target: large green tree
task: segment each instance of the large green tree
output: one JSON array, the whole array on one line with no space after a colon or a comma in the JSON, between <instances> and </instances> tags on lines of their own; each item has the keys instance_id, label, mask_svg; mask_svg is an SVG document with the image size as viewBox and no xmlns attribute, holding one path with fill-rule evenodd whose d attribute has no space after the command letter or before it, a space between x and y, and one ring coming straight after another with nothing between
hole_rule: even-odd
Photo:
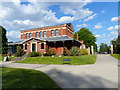
<instances>
[{"instance_id":1,"label":"large green tree","mask_svg":"<svg viewBox=\"0 0 120 90\"><path fill-rule=\"evenodd\" d=\"M109 47L106 45L108 44L102 43L100 45L100 52L109 52Z\"/></svg>"},{"instance_id":2,"label":"large green tree","mask_svg":"<svg viewBox=\"0 0 120 90\"><path fill-rule=\"evenodd\" d=\"M6 29L1 26L0 27L0 54L7 54L8 50L7 40L6 35Z\"/></svg>"},{"instance_id":3,"label":"large green tree","mask_svg":"<svg viewBox=\"0 0 120 90\"><path fill-rule=\"evenodd\" d=\"M120 36L117 36L119 37L111 41L112 44L114 49L114 53L119 54L120 54Z\"/></svg>"},{"instance_id":4,"label":"large green tree","mask_svg":"<svg viewBox=\"0 0 120 90\"><path fill-rule=\"evenodd\" d=\"M96 38L92 33L92 32L88 30L90 29L83 28L82 27L79 31L74 34L74 39L76 39L77 38L77 34L78 34L78 40L81 41L83 40L85 45L86 45L86 47L94 46L94 47L98 46L94 43L96 42Z\"/></svg>"}]
</instances>

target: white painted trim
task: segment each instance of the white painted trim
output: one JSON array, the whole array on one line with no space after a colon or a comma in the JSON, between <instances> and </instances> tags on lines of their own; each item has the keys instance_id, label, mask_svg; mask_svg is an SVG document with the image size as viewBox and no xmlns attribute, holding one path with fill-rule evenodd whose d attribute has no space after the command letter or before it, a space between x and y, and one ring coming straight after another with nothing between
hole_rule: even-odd
<instances>
[{"instance_id":1,"label":"white painted trim","mask_svg":"<svg viewBox=\"0 0 120 90\"><path fill-rule=\"evenodd\" d=\"M47 43L45 42L40 42L40 50L46 50L45 49L45 46L44 48L44 49L41 49L41 44L43 43L45 45Z\"/></svg>"},{"instance_id":2,"label":"white painted trim","mask_svg":"<svg viewBox=\"0 0 120 90\"><path fill-rule=\"evenodd\" d=\"M31 42L31 53L32 51L32 44L36 44L36 53L37 51L37 42Z\"/></svg>"}]
</instances>

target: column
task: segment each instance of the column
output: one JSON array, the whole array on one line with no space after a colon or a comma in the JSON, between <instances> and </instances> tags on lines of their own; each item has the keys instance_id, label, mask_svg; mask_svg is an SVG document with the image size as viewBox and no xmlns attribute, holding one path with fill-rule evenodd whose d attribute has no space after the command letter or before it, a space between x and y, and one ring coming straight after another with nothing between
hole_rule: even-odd
<instances>
[{"instance_id":1,"label":"column","mask_svg":"<svg viewBox=\"0 0 120 90\"><path fill-rule=\"evenodd\" d=\"M111 45L111 54L113 54L113 45Z\"/></svg>"},{"instance_id":2,"label":"column","mask_svg":"<svg viewBox=\"0 0 120 90\"><path fill-rule=\"evenodd\" d=\"M93 46L91 46L91 50L92 54L94 54L94 50Z\"/></svg>"}]
</instances>

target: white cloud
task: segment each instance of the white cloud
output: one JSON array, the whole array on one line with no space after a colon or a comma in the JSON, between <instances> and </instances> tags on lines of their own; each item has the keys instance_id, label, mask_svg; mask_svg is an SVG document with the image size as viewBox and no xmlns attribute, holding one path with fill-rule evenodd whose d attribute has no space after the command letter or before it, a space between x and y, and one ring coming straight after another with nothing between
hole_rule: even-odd
<instances>
[{"instance_id":1,"label":"white cloud","mask_svg":"<svg viewBox=\"0 0 120 90\"><path fill-rule=\"evenodd\" d=\"M97 14L94 14L90 16L84 20L86 22L94 18Z\"/></svg>"},{"instance_id":2,"label":"white cloud","mask_svg":"<svg viewBox=\"0 0 120 90\"><path fill-rule=\"evenodd\" d=\"M13 41L17 39L18 41L20 38L20 32L18 31L9 31L9 33L8 31L6 35L7 37L8 39L9 37L8 41Z\"/></svg>"},{"instance_id":3,"label":"white cloud","mask_svg":"<svg viewBox=\"0 0 120 90\"><path fill-rule=\"evenodd\" d=\"M95 37L101 37L101 35L95 35Z\"/></svg>"},{"instance_id":4,"label":"white cloud","mask_svg":"<svg viewBox=\"0 0 120 90\"><path fill-rule=\"evenodd\" d=\"M61 23L65 22L69 22L74 20L73 17L68 16L64 16L60 18L60 20L59 18L57 22Z\"/></svg>"},{"instance_id":5,"label":"white cloud","mask_svg":"<svg viewBox=\"0 0 120 90\"><path fill-rule=\"evenodd\" d=\"M32 2L32 0L29 0L31 4L26 5L22 4L21 6L20 1L21 0L16 0L19 2L9 2L7 3L3 2L2 4L2 8L0 8L0 11L3 12L0 17L0 18L3 22L0 24L3 26L5 26L5 28L10 29L15 29L15 28L20 30L24 25L24 28L27 27L29 28L33 27L32 24L29 24L30 26L28 27L28 22L33 23L35 24L33 25L38 25L34 27L38 27L42 25L40 24L44 25L47 25L59 23L63 23L70 22L76 20L78 20L89 16L94 13L87 8L88 9L82 9L82 7L86 5L89 2L83 2L75 3L77 2L61 3L42 3ZM59 18L56 17L56 12L51 11L48 7L54 5L60 5L61 12L62 10L64 14L70 14L71 16L66 15ZM8 22L12 24L5 23ZM15 25L16 23L16 26L11 26L14 25ZM15 27L13 28L10 27ZM39 25L38 23L39 21Z\"/></svg>"},{"instance_id":6,"label":"white cloud","mask_svg":"<svg viewBox=\"0 0 120 90\"><path fill-rule=\"evenodd\" d=\"M105 34L101 34L103 35L95 35L95 37L106 37L108 35Z\"/></svg>"},{"instance_id":7,"label":"white cloud","mask_svg":"<svg viewBox=\"0 0 120 90\"><path fill-rule=\"evenodd\" d=\"M105 13L104 9L103 11L102 9L101 13Z\"/></svg>"},{"instance_id":8,"label":"white cloud","mask_svg":"<svg viewBox=\"0 0 120 90\"><path fill-rule=\"evenodd\" d=\"M116 17L114 17L110 20L112 21L116 21L120 20L120 16Z\"/></svg>"},{"instance_id":9,"label":"white cloud","mask_svg":"<svg viewBox=\"0 0 120 90\"><path fill-rule=\"evenodd\" d=\"M85 24L79 24L81 25L76 25L76 27L86 27L90 25Z\"/></svg>"},{"instance_id":10,"label":"white cloud","mask_svg":"<svg viewBox=\"0 0 120 90\"><path fill-rule=\"evenodd\" d=\"M98 29L102 28L102 27L101 23L99 23L93 27L95 28L93 29Z\"/></svg>"},{"instance_id":11,"label":"white cloud","mask_svg":"<svg viewBox=\"0 0 120 90\"><path fill-rule=\"evenodd\" d=\"M113 31L109 34L113 36L118 36L118 31Z\"/></svg>"},{"instance_id":12,"label":"white cloud","mask_svg":"<svg viewBox=\"0 0 120 90\"><path fill-rule=\"evenodd\" d=\"M1 20L0 24L7 30L14 30L15 32L19 31L23 29L36 28L44 26L52 25L53 24L62 23L71 22L77 20L83 19L90 16L93 17L95 16L94 12L88 9L89 8L83 9L83 7L89 3L90 3L91 0L84 0L84 2L74 2L64 3L66 2L58 3L42 2L43 3L37 2L31 2L35 0L27 0L31 3L24 5L26 4L21 4L20 0L16 0L16 2L2 2L2 4L0 8L0 12L3 12L0 15L0 22ZM56 5L60 6L60 10L64 15L58 18L56 15L56 13L49 9L49 6L53 6L51 5ZM8 37L9 35L9 38L13 38L13 36L9 34L14 32L9 32ZM85 2L88 1L90 2ZM85 26L84 24L83 26Z\"/></svg>"},{"instance_id":13,"label":"white cloud","mask_svg":"<svg viewBox=\"0 0 120 90\"><path fill-rule=\"evenodd\" d=\"M117 26L112 26L108 27L107 31L108 30L116 30L120 29L120 25L115 25Z\"/></svg>"}]
</instances>

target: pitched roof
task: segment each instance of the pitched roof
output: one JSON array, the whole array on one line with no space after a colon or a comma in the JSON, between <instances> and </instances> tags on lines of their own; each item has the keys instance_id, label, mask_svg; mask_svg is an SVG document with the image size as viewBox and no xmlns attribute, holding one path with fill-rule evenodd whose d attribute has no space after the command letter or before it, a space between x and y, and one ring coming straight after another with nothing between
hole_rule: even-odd
<instances>
[{"instance_id":1,"label":"pitched roof","mask_svg":"<svg viewBox=\"0 0 120 90\"><path fill-rule=\"evenodd\" d=\"M8 45L21 44L31 39L38 39L38 40L51 42L58 41L64 41L75 40L73 38L66 36L59 36L61 37L56 37L44 38L33 38L27 39L23 41L20 41L13 43L8 44ZM75 41L77 41L76 39ZM79 41L78 40L78 42L79 42Z\"/></svg>"},{"instance_id":2,"label":"pitched roof","mask_svg":"<svg viewBox=\"0 0 120 90\"><path fill-rule=\"evenodd\" d=\"M63 41L68 40L72 40L74 39L67 36L62 36L60 37L53 37L47 38L43 38L40 40L51 41Z\"/></svg>"}]
</instances>

